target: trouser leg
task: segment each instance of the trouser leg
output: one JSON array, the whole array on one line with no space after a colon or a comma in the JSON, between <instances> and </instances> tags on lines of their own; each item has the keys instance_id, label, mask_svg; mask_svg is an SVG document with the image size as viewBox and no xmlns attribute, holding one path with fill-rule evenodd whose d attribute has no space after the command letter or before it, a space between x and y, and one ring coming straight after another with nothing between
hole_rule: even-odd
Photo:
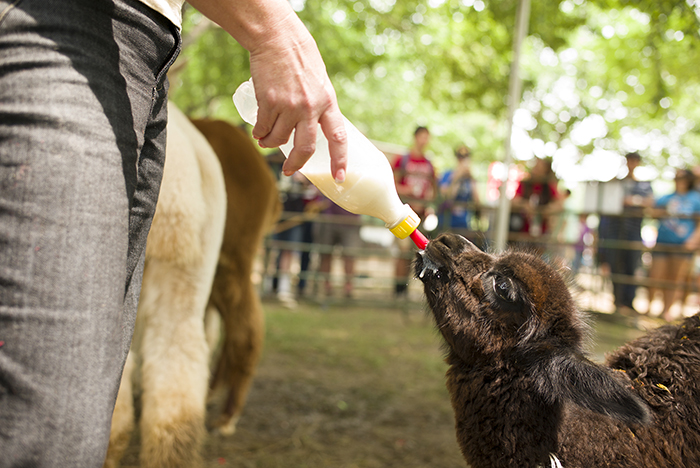
<instances>
[{"instance_id":1,"label":"trouser leg","mask_svg":"<svg viewBox=\"0 0 700 468\"><path fill-rule=\"evenodd\" d=\"M167 87L164 74L178 48L177 34L161 16L134 1L74 0L70 2L43 0L0 1L0 342L0 461L0 467L16 466L49 467L101 467L108 440L111 414L133 327L146 239L157 198L164 155Z\"/></svg>"},{"instance_id":2,"label":"trouser leg","mask_svg":"<svg viewBox=\"0 0 700 468\"><path fill-rule=\"evenodd\" d=\"M627 275L630 282L635 281L635 274L640 258L640 251L631 249L624 251L623 270L623 274ZM628 283L623 286L621 296L622 294L622 304L631 307L636 295L637 285Z\"/></svg>"}]
</instances>

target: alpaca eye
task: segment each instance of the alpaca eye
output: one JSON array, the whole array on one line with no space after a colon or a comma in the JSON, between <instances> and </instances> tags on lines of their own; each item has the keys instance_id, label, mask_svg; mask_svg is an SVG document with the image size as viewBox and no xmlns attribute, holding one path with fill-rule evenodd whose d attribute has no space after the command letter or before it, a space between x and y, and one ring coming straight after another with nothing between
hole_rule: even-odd
<instances>
[{"instance_id":1,"label":"alpaca eye","mask_svg":"<svg viewBox=\"0 0 700 468\"><path fill-rule=\"evenodd\" d=\"M493 277L493 289L495 294L501 299L505 301L510 303L515 302L512 280L510 278L502 277Z\"/></svg>"}]
</instances>

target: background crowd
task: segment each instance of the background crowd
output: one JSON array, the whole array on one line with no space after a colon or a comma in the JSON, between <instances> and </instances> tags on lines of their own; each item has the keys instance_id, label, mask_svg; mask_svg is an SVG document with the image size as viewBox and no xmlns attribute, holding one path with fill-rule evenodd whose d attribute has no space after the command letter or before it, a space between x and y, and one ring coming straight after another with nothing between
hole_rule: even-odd
<instances>
[{"instance_id":1,"label":"background crowd","mask_svg":"<svg viewBox=\"0 0 700 468\"><path fill-rule=\"evenodd\" d=\"M680 169L676 171L673 191L655 194L650 181L636 179L635 170L643 163L639 153L626 154L626 171L622 171L623 176L605 184L615 190L602 191L598 186L600 211L573 210L567 203L573 195L556 176L551 159L536 157L523 166L513 192L509 228L509 245L535 251L567 266L575 274L584 271L600 273L610 284L615 311L623 315L652 314L671 320L679 315L679 310L696 287L694 258L700 244L700 230L696 229L700 208L700 187L695 182L700 170ZM343 210L321 194L301 174L290 178L281 176L280 184L286 214L273 236L279 246L275 273L268 288L275 292L281 301L293 307L297 297L305 295L308 277L319 278L324 296L334 295L331 271L333 253L339 251L343 268L342 295L347 298L352 298L355 259L362 253L361 217ZM480 181L473 175L471 150L465 144L455 147L453 164L446 171L437 171L427 152L430 142L430 130L421 126L415 129L412 143L406 153L390 157L395 176L397 193L425 220L433 216L438 225L430 234L448 230L461 233L482 248L486 248L495 222L493 205L481 199L479 193L485 189L486 181ZM406 297L410 274L413 245L410 240L395 240L394 294L398 298ZM293 286L290 257L295 252L300 252L298 279ZM647 225L656 227L656 240L642 240L642 228ZM310 254L313 250L319 253L315 271L311 272ZM275 154L269 158L272 165L281 165L281 155Z\"/></svg>"}]
</instances>

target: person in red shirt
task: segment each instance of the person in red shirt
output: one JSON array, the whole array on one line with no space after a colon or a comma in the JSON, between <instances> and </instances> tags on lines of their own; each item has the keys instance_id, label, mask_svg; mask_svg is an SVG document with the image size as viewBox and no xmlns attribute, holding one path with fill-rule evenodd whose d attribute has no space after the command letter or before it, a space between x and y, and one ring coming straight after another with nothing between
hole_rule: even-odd
<instances>
[{"instance_id":1,"label":"person in red shirt","mask_svg":"<svg viewBox=\"0 0 700 468\"><path fill-rule=\"evenodd\" d=\"M423 219L427 205L421 201L431 201L435 196L437 184L435 171L432 164L425 155L425 151L430 141L430 134L428 128L420 126L414 131L414 142L408 153L398 158L394 162L393 167L398 194L407 199L413 210Z\"/></svg>"},{"instance_id":2,"label":"person in red shirt","mask_svg":"<svg viewBox=\"0 0 700 468\"><path fill-rule=\"evenodd\" d=\"M429 204L434 198L437 193L437 182L435 170L432 164L425 155L425 151L430 141L430 132L426 127L418 126L414 133L414 141L408 153L398 158L394 161L393 167L397 191L400 197L405 200L423 221L428 213ZM411 241L399 241L399 246L401 253L396 263L395 276L396 282L395 291L398 296L406 293L410 268L410 262L404 254L410 249Z\"/></svg>"},{"instance_id":3,"label":"person in red shirt","mask_svg":"<svg viewBox=\"0 0 700 468\"><path fill-rule=\"evenodd\" d=\"M511 231L526 234L532 237L538 237L549 232L549 213L560 207L561 197L558 192L557 186L558 182L551 166L551 160L537 158L529 174L519 184L512 202Z\"/></svg>"}]
</instances>

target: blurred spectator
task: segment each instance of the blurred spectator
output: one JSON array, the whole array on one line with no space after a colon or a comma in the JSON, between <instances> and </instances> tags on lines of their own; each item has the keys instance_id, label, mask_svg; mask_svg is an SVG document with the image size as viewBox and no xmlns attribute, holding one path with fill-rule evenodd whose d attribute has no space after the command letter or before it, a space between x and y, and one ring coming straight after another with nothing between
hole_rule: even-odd
<instances>
[{"instance_id":1,"label":"blurred spectator","mask_svg":"<svg viewBox=\"0 0 700 468\"><path fill-rule=\"evenodd\" d=\"M592 230L588 224L588 216L585 214L578 214L578 235L574 247L574 255L572 263L572 270L574 274L578 273L583 265L586 248L593 244L594 235Z\"/></svg>"},{"instance_id":2,"label":"blurred spectator","mask_svg":"<svg viewBox=\"0 0 700 468\"><path fill-rule=\"evenodd\" d=\"M512 212L510 220L510 230L532 238L536 238L549 233L550 229L549 214L562 210L563 202L559 196L557 188L558 182L554 173L551 159L535 158L535 162L529 173L519 184L512 202Z\"/></svg>"},{"instance_id":3,"label":"blurred spectator","mask_svg":"<svg viewBox=\"0 0 700 468\"><path fill-rule=\"evenodd\" d=\"M564 262L566 258L568 248L567 244L566 233L570 218L569 214L565 210L565 202L570 198L572 193L570 189L564 189L561 193L557 203L553 204L549 209L549 221L551 225L549 242L550 254L560 258Z\"/></svg>"},{"instance_id":4,"label":"blurred spectator","mask_svg":"<svg viewBox=\"0 0 700 468\"><path fill-rule=\"evenodd\" d=\"M452 228L461 229L469 229L474 209L464 205L471 204L475 205L479 203L476 181L471 174L471 151L467 146L463 145L454 150L457 161L456 169L447 170L442 177L439 184L441 195L445 201L441 204L439 216L440 220L440 225L446 229Z\"/></svg>"},{"instance_id":5,"label":"blurred spectator","mask_svg":"<svg viewBox=\"0 0 700 468\"><path fill-rule=\"evenodd\" d=\"M436 174L432 164L425 155L425 151L430 141L430 133L426 127L418 126L414 133L414 141L408 153L396 159L393 166L398 195L402 197L407 197L410 206L423 221L428 211L428 206L437 194L437 187ZM395 278L396 282L395 291L397 295L403 295L407 292L408 280L410 269L410 261L403 255L411 249L412 243L408 238L398 243L402 255L396 260Z\"/></svg>"},{"instance_id":6,"label":"blurred spectator","mask_svg":"<svg viewBox=\"0 0 700 468\"><path fill-rule=\"evenodd\" d=\"M654 205L652 188L650 182L637 180L634 174L635 169L640 165L641 157L637 152L626 154L626 161L628 173L622 181L623 191L623 207L622 216L601 216L599 228L599 237L601 241L621 242L619 246L604 246L599 249L599 262L604 265L603 269L612 272L612 280L615 306L617 311L625 315L630 315L636 312L633 306L637 286L630 283L635 281L634 276L641 258L641 229L644 208L648 208ZM635 242L639 245L625 245L624 242Z\"/></svg>"},{"instance_id":7,"label":"blurred spectator","mask_svg":"<svg viewBox=\"0 0 700 468\"><path fill-rule=\"evenodd\" d=\"M663 308L661 316L668 321L673 320L677 314L672 311L672 306L684 296L684 289L681 285L688 280L693 252L700 243L700 232L697 228L697 220L691 217L700 215L700 193L692 189L694 184L694 178L691 172L683 169L676 171L675 182L675 191L658 199L655 206L659 209L654 212L660 219L656 246L652 256L652 263L649 276L651 285L655 282L673 282L677 285L663 285ZM659 287L649 286L649 310Z\"/></svg>"},{"instance_id":8,"label":"blurred spectator","mask_svg":"<svg viewBox=\"0 0 700 468\"><path fill-rule=\"evenodd\" d=\"M320 205L321 213L328 216L317 224L317 229L315 239L317 245L324 247L320 255L319 271L323 274L324 282L324 290L327 296L331 296L333 291L331 279L332 253L330 249L335 246L341 246L345 277L344 294L346 298L352 297L355 259L350 251L346 250L361 247L360 229L361 227L359 215L348 212L321 194L317 201ZM326 247L330 251L325 251Z\"/></svg>"},{"instance_id":9,"label":"blurred spectator","mask_svg":"<svg viewBox=\"0 0 700 468\"><path fill-rule=\"evenodd\" d=\"M283 199L283 215L273 235L273 239L277 241L311 245L313 238L312 232L313 226L306 213L309 203L316 198L318 191L302 174L297 172L290 177L280 176L280 193ZM296 306L296 298L292 290L291 277L291 267L294 253L298 251L293 248L281 248L276 262L277 272L273 280L273 291L276 291L278 299L285 305L291 308ZM308 270L310 257L308 248L302 248L300 258L300 273L297 285L297 291L300 296L304 294L306 282L306 274Z\"/></svg>"}]
</instances>

